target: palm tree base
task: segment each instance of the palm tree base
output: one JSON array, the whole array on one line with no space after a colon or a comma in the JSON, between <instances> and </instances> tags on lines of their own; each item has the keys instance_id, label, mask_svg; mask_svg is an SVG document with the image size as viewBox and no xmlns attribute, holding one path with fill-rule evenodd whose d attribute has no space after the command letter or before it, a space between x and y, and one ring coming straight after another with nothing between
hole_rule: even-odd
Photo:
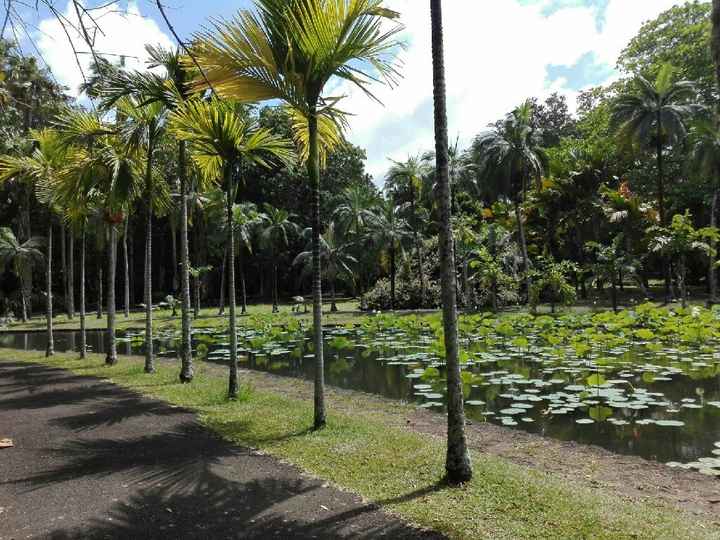
<instances>
[{"instance_id":1,"label":"palm tree base","mask_svg":"<svg viewBox=\"0 0 720 540\"><path fill-rule=\"evenodd\" d=\"M107 356L105 360L105 364L109 366L113 366L117 364L119 362L118 361L117 357L113 358L114 357Z\"/></svg>"},{"instance_id":2,"label":"palm tree base","mask_svg":"<svg viewBox=\"0 0 720 540\"><path fill-rule=\"evenodd\" d=\"M181 373L179 377L180 382L183 384L188 384L192 382L194 377L194 375L191 371L190 373Z\"/></svg>"}]
</instances>

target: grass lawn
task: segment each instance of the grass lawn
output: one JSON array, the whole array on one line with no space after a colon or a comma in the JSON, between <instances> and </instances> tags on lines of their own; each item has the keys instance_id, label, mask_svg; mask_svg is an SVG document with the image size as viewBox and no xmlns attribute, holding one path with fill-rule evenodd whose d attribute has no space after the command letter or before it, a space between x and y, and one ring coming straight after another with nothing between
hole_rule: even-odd
<instances>
[{"instance_id":1,"label":"grass lawn","mask_svg":"<svg viewBox=\"0 0 720 540\"><path fill-rule=\"evenodd\" d=\"M501 458L477 454L473 455L475 474L473 481L460 488L451 489L443 485L444 445L442 440L395 427L410 406L398 403L380 410L364 407L360 397L353 415L330 412L328 428L312 433L312 405L260 387L245 387L239 402L226 402L226 377L214 366L198 363L196 380L190 385L177 384L177 366L160 362L158 373L150 376L142 373L142 360L122 357L118 366L106 368L99 354L80 361L75 354L59 354L47 360L41 353L0 350L0 360L36 362L69 369L79 374L98 376L143 394L195 410L205 425L235 443L256 448L289 462L314 475L354 492L415 524L447 533L451 538L496 539L669 539L690 538L698 540L720 538L720 526L671 508L633 501L601 489L591 490L578 483L558 480L548 474L512 464ZM395 423L386 422L394 414Z\"/></svg>"}]
</instances>

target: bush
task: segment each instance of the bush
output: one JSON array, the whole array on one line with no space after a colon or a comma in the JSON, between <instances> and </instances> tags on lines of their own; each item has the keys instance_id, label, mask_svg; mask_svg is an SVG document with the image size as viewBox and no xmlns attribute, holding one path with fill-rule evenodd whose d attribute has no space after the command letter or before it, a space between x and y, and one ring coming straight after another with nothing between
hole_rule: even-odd
<instances>
[{"instance_id":1,"label":"bush","mask_svg":"<svg viewBox=\"0 0 720 540\"><path fill-rule=\"evenodd\" d=\"M440 306L440 288L437 282L433 280L427 280L426 285L425 303L421 305L421 290L420 281L417 277L409 280L399 276L396 280L396 292L395 309L432 309ZM388 278L379 279L372 289L366 293L365 298L368 309L386 311L391 309L391 284Z\"/></svg>"}]
</instances>

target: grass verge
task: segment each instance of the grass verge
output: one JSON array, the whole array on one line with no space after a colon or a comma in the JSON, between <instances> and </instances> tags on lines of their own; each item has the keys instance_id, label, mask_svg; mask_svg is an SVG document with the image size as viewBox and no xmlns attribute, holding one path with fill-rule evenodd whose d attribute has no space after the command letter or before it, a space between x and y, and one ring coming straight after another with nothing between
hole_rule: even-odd
<instances>
[{"instance_id":1,"label":"grass verge","mask_svg":"<svg viewBox=\"0 0 720 540\"><path fill-rule=\"evenodd\" d=\"M443 532L453 538L512 539L667 539L690 538L700 540L720 537L720 529L716 526L670 508L625 500L612 493L591 490L508 462L500 458L477 454L473 455L475 474L473 481L460 488L451 489L442 485L444 446L442 440L387 426L373 411L360 408L352 415L330 413L328 427L320 432L308 431L312 421L312 404L259 388L244 388L242 399L236 402L226 402L226 378L199 362L196 381L190 385L177 384L177 368L161 363L157 374L150 376L143 374L141 359L122 358L118 366L106 368L99 354L80 361L75 355L61 354L46 360L42 353L2 350L0 360L35 362L67 369L79 374L101 377L145 395L195 410L203 424L235 443L256 448L289 462L314 475L354 492L415 524Z\"/></svg>"}]
</instances>

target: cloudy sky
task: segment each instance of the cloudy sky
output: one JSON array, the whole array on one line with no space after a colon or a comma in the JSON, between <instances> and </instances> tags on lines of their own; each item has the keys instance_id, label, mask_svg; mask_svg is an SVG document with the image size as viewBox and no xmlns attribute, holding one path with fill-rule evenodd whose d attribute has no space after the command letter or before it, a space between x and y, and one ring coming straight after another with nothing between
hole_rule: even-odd
<instances>
[{"instance_id":1,"label":"cloudy sky","mask_svg":"<svg viewBox=\"0 0 720 540\"><path fill-rule=\"evenodd\" d=\"M446 60L450 133L464 142L529 96L543 97L555 91L565 93L572 103L580 89L606 82L617 76L614 66L619 53L644 22L668 8L686 0L444 0ZM367 170L380 182L388 166L388 158L401 159L432 147L432 97L429 12L428 2L423 0L386 0L386 5L400 12L406 29L403 36L408 48L401 53L403 78L397 87L376 89L383 106L367 99L362 92L342 86L332 92L348 95L341 108L354 114L348 136L351 141L367 149L368 157ZM171 45L173 39L151 0L131 0L123 3L122 10L112 7L95 14L103 32L96 35L96 49L102 53L126 56L129 67L142 67L145 43ZM82 76L62 27L51 14L42 13L32 21L36 28L33 34L37 48L50 66L57 80L75 90L82 81ZM249 6L247 0L165 0L169 17L182 37L187 39L211 17L230 17L237 9ZM68 4L63 13L70 20L78 20ZM86 5L103 5L107 0L86 0ZM91 58L81 54L81 62L86 68ZM83 51L82 40L76 39L77 50ZM59 7L66 0L56 0Z\"/></svg>"}]
</instances>

